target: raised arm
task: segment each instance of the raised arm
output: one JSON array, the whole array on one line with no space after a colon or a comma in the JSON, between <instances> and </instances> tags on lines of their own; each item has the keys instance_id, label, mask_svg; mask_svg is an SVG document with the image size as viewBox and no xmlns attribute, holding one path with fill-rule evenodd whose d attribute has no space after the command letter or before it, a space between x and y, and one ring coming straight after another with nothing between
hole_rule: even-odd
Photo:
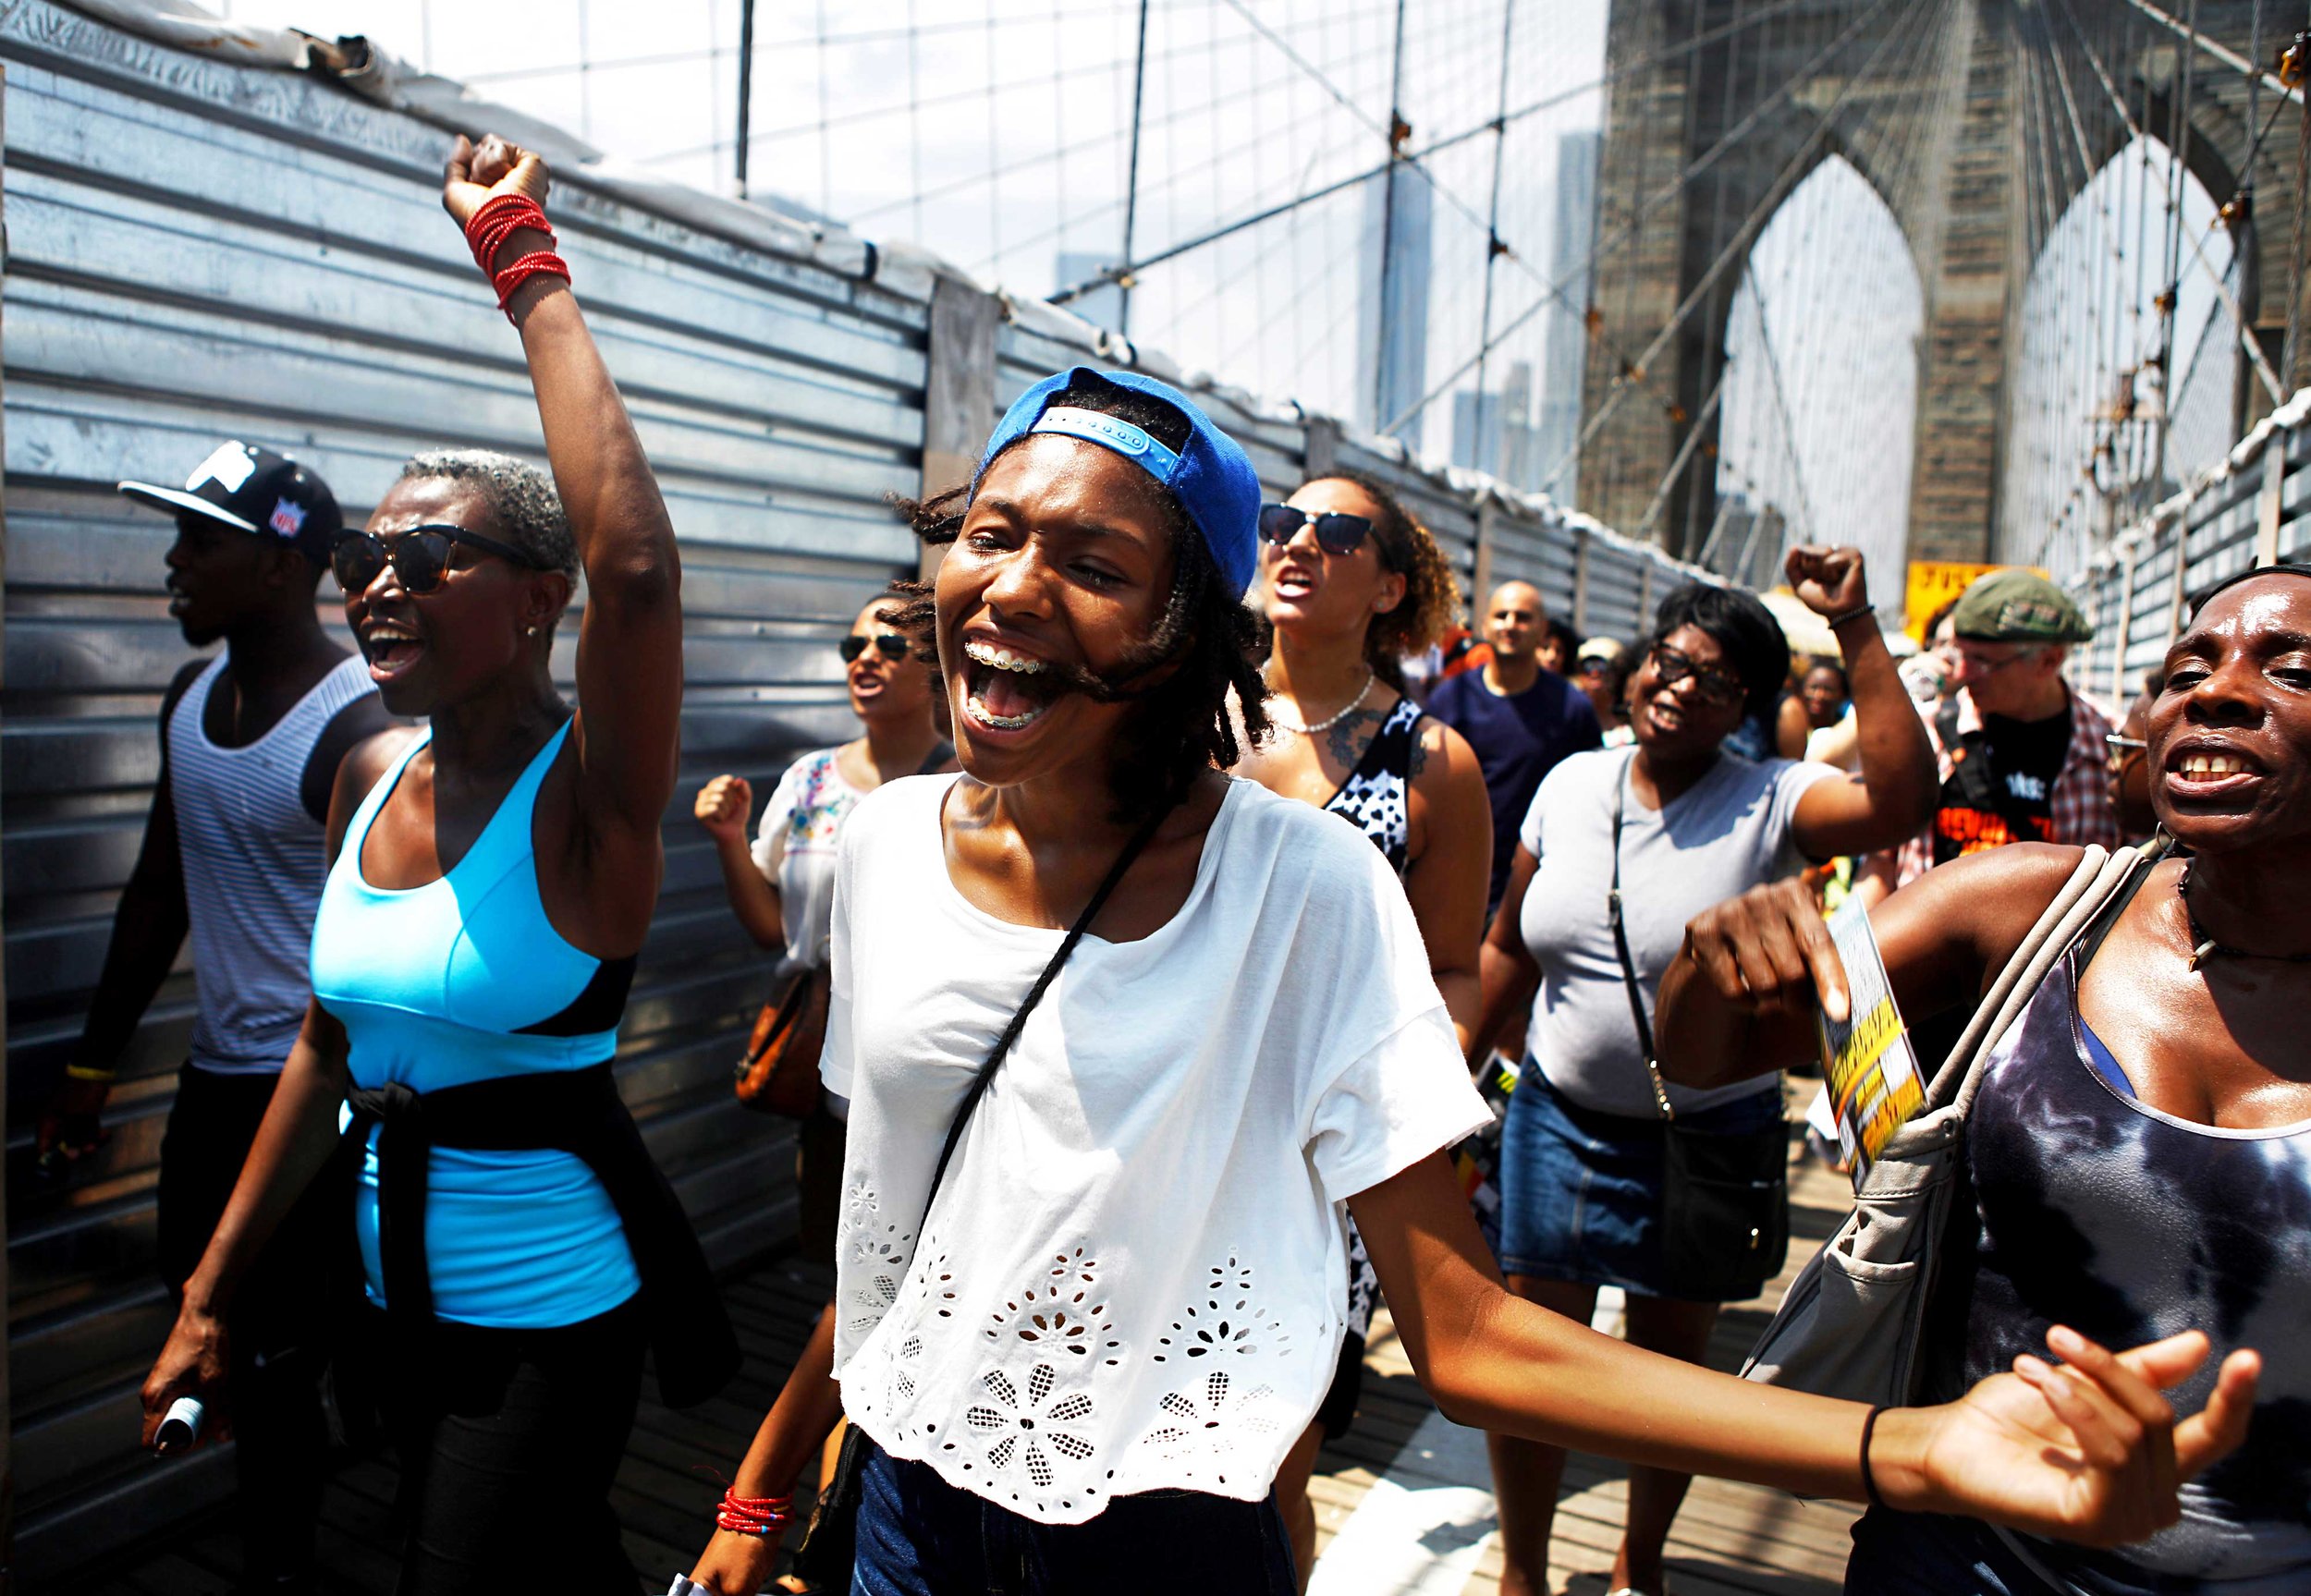
<instances>
[{"instance_id":1,"label":"raised arm","mask_svg":"<svg viewBox=\"0 0 2311 1596\"><path fill-rule=\"evenodd\" d=\"M548 461L577 545L587 590L577 654L578 716L572 737L579 762L578 803L589 841L608 847L613 872L656 855L661 818L675 788L682 678L679 558L670 519L630 419L564 278L538 274L515 290L507 306L519 329L541 416ZM521 195L543 205L548 190L547 170L539 156L491 137L477 149L461 136L446 167L444 206L463 227L484 202L503 195ZM494 268L551 247L545 234L520 227L499 246Z\"/></svg>"},{"instance_id":2,"label":"raised arm","mask_svg":"<svg viewBox=\"0 0 2311 1596\"><path fill-rule=\"evenodd\" d=\"M1449 1167L1438 1153L1350 1200L1410 1359L1441 1408L1458 1422L1668 1468L1756 1481L1809 1496L1865 1500L1869 1481L1891 1508L1964 1514L2037 1533L2106 1546L2138 1540L2179 1518L2175 1488L2244 1440L2259 1363L2250 1351L2228 1358L2205 1410L2180 1422L2158 1391L2185 1379L2206 1359L2207 1341L2195 1331L2115 1356L2064 1329L2048 1337L2062 1368L2028 1357L1948 1406L1885 1410L1871 1435L1865 1477L1863 1446L1867 1407L1754 1383L1643 1350L1511 1296L1501 1285Z\"/></svg>"},{"instance_id":3,"label":"raised arm","mask_svg":"<svg viewBox=\"0 0 2311 1596\"><path fill-rule=\"evenodd\" d=\"M1425 810L1425 847L1405 875L1405 889L1429 953L1431 971L1464 1047L1481 1009L1480 947L1492 853L1491 810L1483 775L1473 750L1458 731L1433 719L1419 725L1411 776Z\"/></svg>"},{"instance_id":4,"label":"raised arm","mask_svg":"<svg viewBox=\"0 0 2311 1596\"><path fill-rule=\"evenodd\" d=\"M1538 988L1540 971L1521 934L1522 905L1538 865L1535 856L1520 843L1513 855L1510 872L1502 897L1479 952L1479 999L1476 1018L1464 1040L1464 1054L1473 1072L1482 1067L1499 1041L1499 1032Z\"/></svg>"},{"instance_id":5,"label":"raised arm","mask_svg":"<svg viewBox=\"0 0 2311 1596\"><path fill-rule=\"evenodd\" d=\"M1713 908L1689 923L1684 945L1662 978L1655 1017L1661 1069L1671 1080L1691 1087L1713 1087L1767 1072L1816 1054L1813 1017L1817 1003L1841 1019L1846 1010L1844 974L1820 912L1802 883L1786 881L1762 886ZM1976 1000L2075 869L2080 850L2053 845L2022 844L1962 858L1930 871L1872 909L1871 923L1888 969L1897 1006L1909 1025Z\"/></svg>"},{"instance_id":6,"label":"raised arm","mask_svg":"<svg viewBox=\"0 0 2311 1596\"><path fill-rule=\"evenodd\" d=\"M731 910L758 946L776 952L785 946L781 898L776 881L759 868L747 842L746 828L752 803L752 785L737 774L715 776L698 794L693 803L693 816L714 843Z\"/></svg>"},{"instance_id":7,"label":"raised arm","mask_svg":"<svg viewBox=\"0 0 2311 1596\"><path fill-rule=\"evenodd\" d=\"M1852 691L1862 767L1859 778L1818 782L1802 796L1792 819L1795 840L1807 858L1822 859L1894 846L1917 832L1930 816L1937 790L1937 768L1923 724L1902 684L1867 598L1863 557L1856 549L1809 546L1791 549L1785 567L1792 586L1806 604L1834 623Z\"/></svg>"}]
</instances>

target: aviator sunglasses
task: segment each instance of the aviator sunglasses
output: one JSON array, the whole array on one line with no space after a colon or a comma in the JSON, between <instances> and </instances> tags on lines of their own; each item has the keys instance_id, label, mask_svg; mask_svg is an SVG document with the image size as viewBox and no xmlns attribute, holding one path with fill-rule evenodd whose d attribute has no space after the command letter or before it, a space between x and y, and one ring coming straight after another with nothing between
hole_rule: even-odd
<instances>
[{"instance_id":1,"label":"aviator sunglasses","mask_svg":"<svg viewBox=\"0 0 2311 1596\"><path fill-rule=\"evenodd\" d=\"M1278 502L1262 506L1258 521L1259 536L1267 542L1279 548L1288 545L1303 526L1313 525L1318 545L1327 554L1341 556L1352 554L1372 531L1374 524L1369 518L1340 512L1315 513Z\"/></svg>"},{"instance_id":2,"label":"aviator sunglasses","mask_svg":"<svg viewBox=\"0 0 2311 1596\"><path fill-rule=\"evenodd\" d=\"M846 664L855 663L866 651L871 641L881 656L886 660L897 661L905 657L909 648L909 640L901 635L885 632L871 639L857 635L845 636L837 645L841 658Z\"/></svg>"},{"instance_id":3,"label":"aviator sunglasses","mask_svg":"<svg viewBox=\"0 0 2311 1596\"><path fill-rule=\"evenodd\" d=\"M414 596L437 591L448 569L453 547L465 544L529 569L545 568L521 551L497 540L446 523L421 525L386 540L366 530L349 530L340 533L332 547L332 570L341 589L349 593L365 591L387 565L391 565L403 590Z\"/></svg>"}]
</instances>

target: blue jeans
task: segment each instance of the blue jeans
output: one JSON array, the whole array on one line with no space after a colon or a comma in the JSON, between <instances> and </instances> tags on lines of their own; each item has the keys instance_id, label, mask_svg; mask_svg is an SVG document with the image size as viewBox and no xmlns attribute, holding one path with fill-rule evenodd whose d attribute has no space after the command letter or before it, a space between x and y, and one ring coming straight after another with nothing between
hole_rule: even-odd
<instances>
[{"instance_id":1,"label":"blue jeans","mask_svg":"<svg viewBox=\"0 0 2311 1596\"><path fill-rule=\"evenodd\" d=\"M1972 1520L1931 1515L1894 1513L1874 1508L1852 1528L1853 1549L1846 1573L1846 1590L1869 1596L2054 1596L2054 1590L2018 1560L1993 1530Z\"/></svg>"},{"instance_id":2,"label":"blue jeans","mask_svg":"<svg viewBox=\"0 0 2311 1596\"><path fill-rule=\"evenodd\" d=\"M852 1596L1174 1596L1186 1590L1206 1596L1293 1596L1296 1573L1287 1533L1273 1497L1253 1504L1190 1491L1161 1491L1114 1497L1096 1517L1078 1525L1049 1525L1027 1518L946 1482L929 1465L893 1458L877 1446L862 1469Z\"/></svg>"}]
</instances>

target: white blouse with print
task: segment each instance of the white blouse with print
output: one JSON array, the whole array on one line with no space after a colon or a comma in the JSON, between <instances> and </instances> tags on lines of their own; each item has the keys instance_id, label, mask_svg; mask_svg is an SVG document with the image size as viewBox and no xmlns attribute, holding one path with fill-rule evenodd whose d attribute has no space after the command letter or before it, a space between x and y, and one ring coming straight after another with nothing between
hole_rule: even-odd
<instances>
[{"instance_id":1,"label":"white blouse with print","mask_svg":"<svg viewBox=\"0 0 2311 1596\"><path fill-rule=\"evenodd\" d=\"M1045 995L972 1119L926 1221L923 1201L944 1135L967 1085L1063 935L997 920L965 901L947 873L940 814L954 776L893 782L863 799L843 827L833 922L832 1005L823 1066L826 1088L851 1100L838 1269L836 1368L847 1413L893 1456L926 1462L951 1484L1041 1522L1083 1522L1115 1495L1176 1487L1258 1501L1334 1376L1345 1313L1344 1200L1458 1139L1490 1117L1467 1076L1402 887L1364 837L1332 814L1231 782L1183 907L1150 937L1116 944L1088 935Z\"/></svg>"}]
</instances>

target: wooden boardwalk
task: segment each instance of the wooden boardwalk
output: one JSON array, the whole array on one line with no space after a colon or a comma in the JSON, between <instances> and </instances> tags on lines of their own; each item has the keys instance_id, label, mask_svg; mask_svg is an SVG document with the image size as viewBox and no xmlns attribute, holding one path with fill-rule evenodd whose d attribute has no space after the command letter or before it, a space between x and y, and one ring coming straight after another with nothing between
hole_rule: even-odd
<instances>
[{"instance_id":1,"label":"wooden boardwalk","mask_svg":"<svg viewBox=\"0 0 2311 1596\"><path fill-rule=\"evenodd\" d=\"M728 1283L728 1296L749 1355L745 1373L713 1403L677 1414L645 1402L615 1497L630 1554L650 1592L660 1591L702 1547L719 1485L710 1469L731 1468L776 1393L829 1287L824 1270L776 1261ZM1677 1521L1670 1547L1671 1590L1678 1596L1833 1596L1840 1588L1852 1511L1743 1485L1698 1480ZM1440 1434L1433 1409L1383 1318L1376 1323L1360 1419L1350 1433L1322 1455L1314 1483L1320 1556L1380 1480L1409 1491L1438 1485L1489 1489L1480 1438L1449 1425L1445 1445L1422 1444ZM327 1596L386 1596L393 1588L397 1538L389 1520L394 1472L384 1460L345 1457L335 1473L325 1505L321 1546ZM125 1553L72 1585L75 1596L216 1596L231 1588L239 1559L231 1526L215 1517ZM1618 1465L1576 1456L1568 1470L1552 1550L1552 1590L1602 1596L1620 1531L1626 1476ZM1787 1279L1845 1212L1845 1181L1809 1165L1793 1172L1794 1237ZM1778 1281L1759 1301L1728 1310L1713 1344L1711 1362L1723 1369L1736 1365L1781 1291ZM1461 1585L1466 1596L1490 1596L1498 1590L1498 1551L1488 1540Z\"/></svg>"}]
</instances>

